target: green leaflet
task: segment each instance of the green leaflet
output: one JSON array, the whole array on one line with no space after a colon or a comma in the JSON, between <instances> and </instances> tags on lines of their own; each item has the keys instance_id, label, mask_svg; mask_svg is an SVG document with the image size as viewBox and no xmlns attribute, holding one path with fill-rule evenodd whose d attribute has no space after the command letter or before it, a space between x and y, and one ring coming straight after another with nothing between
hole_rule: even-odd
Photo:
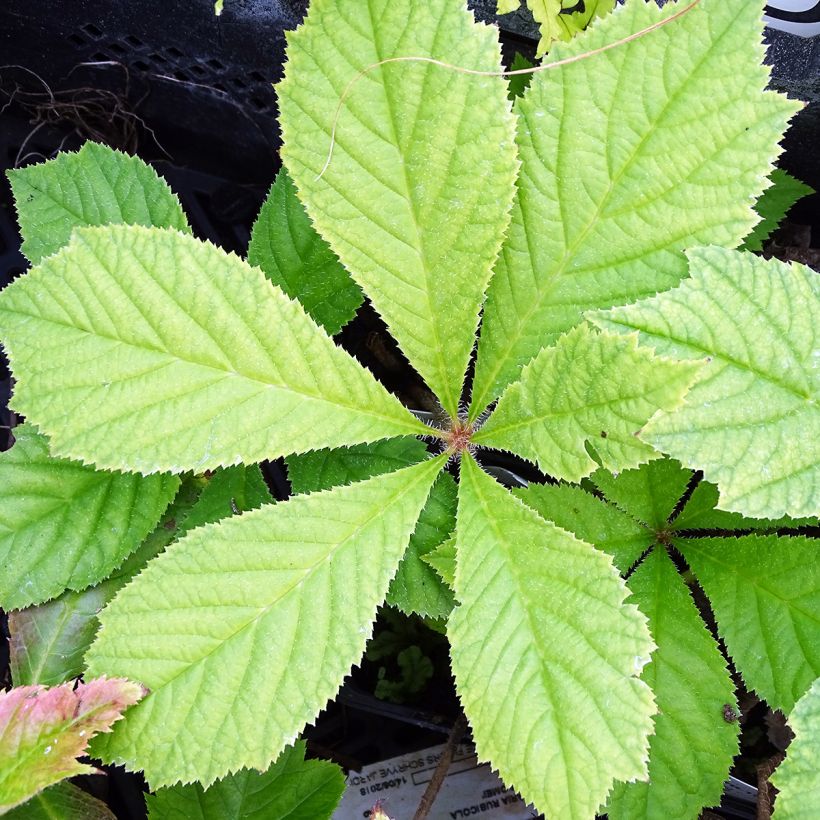
<instances>
[{"instance_id":1,"label":"green leaflet","mask_svg":"<svg viewBox=\"0 0 820 820\"><path fill-rule=\"evenodd\" d=\"M81 590L105 578L134 550L158 521L179 487L179 478L165 474L145 477L114 472L98 472L80 463L50 457L48 440L27 423L15 429L16 442L12 449L0 455L0 485L3 489L0 504L0 604L4 609L17 609L54 598L66 589Z\"/></svg>"},{"instance_id":2,"label":"green leaflet","mask_svg":"<svg viewBox=\"0 0 820 820\"><path fill-rule=\"evenodd\" d=\"M336 334L355 314L362 302L362 294L324 240L317 233L297 196L295 187L286 170L281 168L253 227L248 250L248 262L261 268L267 277L290 297L299 300L309 315L331 335Z\"/></svg>"},{"instance_id":3,"label":"green leaflet","mask_svg":"<svg viewBox=\"0 0 820 820\"><path fill-rule=\"evenodd\" d=\"M4 815L9 820L116 820L115 816L105 804L81 789L65 781L50 787Z\"/></svg>"},{"instance_id":4,"label":"green leaflet","mask_svg":"<svg viewBox=\"0 0 820 820\"><path fill-rule=\"evenodd\" d=\"M627 591L607 555L550 524L488 477L469 456L462 459L457 531L456 599L460 602L447 624L457 689L471 726L480 758L490 760L506 782L547 816L557 818L592 818L615 780L646 777L646 760L654 706L648 686L637 678L653 647L645 620L634 605L623 604Z\"/></svg>"},{"instance_id":5,"label":"green leaflet","mask_svg":"<svg viewBox=\"0 0 820 820\"><path fill-rule=\"evenodd\" d=\"M515 126L503 78L472 76L420 62L391 63L372 70L349 86L359 72L379 61L399 56L429 57L478 70L500 71L500 54L495 29L477 24L462 0L397 3L392 0L313 0L304 23L289 35L285 79L277 86L283 141L282 155L314 223L387 323L398 344L450 414L455 417L485 290L508 222L517 164L514 140ZM339 112L331 161L319 179L331 145L331 132L337 108ZM338 104L347 87L350 91L340 109Z\"/></svg>"},{"instance_id":6,"label":"green leaflet","mask_svg":"<svg viewBox=\"0 0 820 820\"><path fill-rule=\"evenodd\" d=\"M69 683L49 689L41 686L19 687L0 693L0 814L20 804L47 787L73 775L95 773L94 768L77 760L84 752L93 734L109 731L111 725L121 717L124 709L138 701L144 694L142 687L126 680L101 678L77 684Z\"/></svg>"},{"instance_id":7,"label":"green leaflet","mask_svg":"<svg viewBox=\"0 0 820 820\"><path fill-rule=\"evenodd\" d=\"M691 277L674 290L631 305L595 314L591 319L601 327L630 333L639 330L642 343L654 346L663 355L694 358L711 357L711 361L679 410L659 413L643 430L640 438L694 468L700 468L720 489L722 508L754 517L804 516L817 515L820 495L820 412L817 405L820 380L814 361L820 337L820 280L815 272L803 266L712 247L690 251Z\"/></svg>"},{"instance_id":8,"label":"green leaflet","mask_svg":"<svg viewBox=\"0 0 820 820\"><path fill-rule=\"evenodd\" d=\"M718 630L747 685L764 698L772 708L777 708L788 714L796 702L820 673L820 557L815 540L802 537L779 537L772 535L750 535L737 538L676 539L675 544L691 567L709 598L717 620Z\"/></svg>"},{"instance_id":9,"label":"green leaflet","mask_svg":"<svg viewBox=\"0 0 820 820\"><path fill-rule=\"evenodd\" d=\"M686 587L665 551L657 549L643 561L627 582L633 594L631 599L649 619L649 627L658 646L641 678L652 688L658 707L654 733L650 739L649 782L618 783L609 799L607 813L610 820L667 820L671 818L696 818L703 807L718 804L734 756L738 751L739 724L726 722L723 716L724 705L736 706L733 683L717 644L707 630Z\"/></svg>"},{"instance_id":10,"label":"green leaflet","mask_svg":"<svg viewBox=\"0 0 820 820\"><path fill-rule=\"evenodd\" d=\"M817 679L806 694L799 700L789 718L789 724L796 736L788 748L785 761L776 770L770 782L779 790L775 805L774 820L812 820L820 814L820 768L817 763L820 755L820 679Z\"/></svg>"},{"instance_id":11,"label":"green leaflet","mask_svg":"<svg viewBox=\"0 0 820 820\"><path fill-rule=\"evenodd\" d=\"M67 247L0 293L0 326L17 381L13 406L47 433L54 452L106 467L146 472L201 470L284 455L290 452L424 432L428 429L413 417L364 370L307 317L303 310L239 258L175 231L128 226L78 229Z\"/></svg>"},{"instance_id":12,"label":"green leaflet","mask_svg":"<svg viewBox=\"0 0 820 820\"><path fill-rule=\"evenodd\" d=\"M439 457L385 476L267 506L219 524L198 528L165 552L119 594L100 616L102 627L86 658L90 674L127 674L147 685L151 693L115 732L94 747L94 754L142 770L153 787L198 780L206 787L216 779L244 767L264 770L320 710L361 656L379 603L383 600L443 459Z\"/></svg>"},{"instance_id":13,"label":"green leaflet","mask_svg":"<svg viewBox=\"0 0 820 820\"><path fill-rule=\"evenodd\" d=\"M691 471L684 469L679 462L668 458L661 458L635 469L626 470L615 475L604 469L597 470L591 477L592 484L612 502L650 529L657 530L665 528L673 511L685 492L692 477Z\"/></svg>"},{"instance_id":14,"label":"green leaflet","mask_svg":"<svg viewBox=\"0 0 820 820\"><path fill-rule=\"evenodd\" d=\"M180 537L197 527L220 520L238 512L256 509L273 500L258 465L238 465L221 469L214 472L205 485L195 504L184 516L176 520L177 530L175 537Z\"/></svg>"},{"instance_id":15,"label":"green leaflet","mask_svg":"<svg viewBox=\"0 0 820 820\"><path fill-rule=\"evenodd\" d=\"M456 539L454 534L434 549L428 552L422 556L422 560L434 568L443 580L451 589L454 588L454 584L456 561Z\"/></svg>"},{"instance_id":16,"label":"green leaflet","mask_svg":"<svg viewBox=\"0 0 820 820\"><path fill-rule=\"evenodd\" d=\"M545 485L531 484L525 489L513 490L514 494L531 507L543 518L572 533L578 538L611 555L615 565L621 573L625 573L655 541L655 535L630 515L579 487L563 483L557 485Z\"/></svg>"},{"instance_id":17,"label":"green leaflet","mask_svg":"<svg viewBox=\"0 0 820 820\"><path fill-rule=\"evenodd\" d=\"M508 77L508 95L509 99L513 100L523 95L531 80L533 74L520 74ZM517 51L509 68L513 71L532 68L534 64L519 52Z\"/></svg>"},{"instance_id":18,"label":"green leaflet","mask_svg":"<svg viewBox=\"0 0 820 820\"><path fill-rule=\"evenodd\" d=\"M620 339L614 334L598 334L584 323L561 337L553 347L545 348L523 370L521 380L507 389L487 422L473 437L474 443L509 450L536 463L542 471L557 477L577 482L598 466L585 447L588 441L607 469L613 470L636 466L654 457L656 453L634 435L658 409L673 410L679 405L701 367L699 362L684 363L655 356L651 349L638 347L637 335Z\"/></svg>"},{"instance_id":19,"label":"green leaflet","mask_svg":"<svg viewBox=\"0 0 820 820\"><path fill-rule=\"evenodd\" d=\"M453 607L452 593L422 558L449 536L455 525L456 487L451 476L442 475L435 483L420 516L406 552L390 585L386 601L409 615L414 613L434 618L445 618ZM333 450L323 450L287 457L288 473L294 493L314 492L380 475L421 461L428 454L424 444L416 439L395 439Z\"/></svg>"},{"instance_id":20,"label":"green leaflet","mask_svg":"<svg viewBox=\"0 0 820 820\"><path fill-rule=\"evenodd\" d=\"M777 167L770 175L771 185L762 193L754 208L762 219L746 238L741 248L750 251L761 251L764 244L775 230L792 206L800 199L812 193L813 189Z\"/></svg>"},{"instance_id":21,"label":"green leaflet","mask_svg":"<svg viewBox=\"0 0 820 820\"><path fill-rule=\"evenodd\" d=\"M146 796L149 820L327 820L338 804L345 786L344 776L339 767L326 761L304 759L306 749L304 741L297 741L295 745L285 749L273 765L265 772L244 769L217 782L205 790L199 782L160 790L155 794Z\"/></svg>"},{"instance_id":22,"label":"green leaflet","mask_svg":"<svg viewBox=\"0 0 820 820\"><path fill-rule=\"evenodd\" d=\"M767 90L768 70L761 65L762 48L750 32L761 32L762 0L704 0L696 8L669 25L597 56L535 75L525 96L515 105L519 117L518 142L522 165L511 225L490 286L484 313L470 417L474 420L537 352L580 321L585 310L624 304L675 285L688 272L682 249L697 244L737 245L756 221L750 203L763 189L784 128L799 104ZM668 3L661 9L642 0L630 0L567 45L555 46L546 62L587 52L642 29L677 11L681 3Z\"/></svg>"},{"instance_id":23,"label":"green leaflet","mask_svg":"<svg viewBox=\"0 0 820 820\"><path fill-rule=\"evenodd\" d=\"M87 142L77 153L63 152L54 160L20 169L8 171L23 239L22 251L34 265L68 243L72 230L77 227L124 223L173 228L190 233L186 218L175 195L151 167L139 159L93 142Z\"/></svg>"}]
</instances>

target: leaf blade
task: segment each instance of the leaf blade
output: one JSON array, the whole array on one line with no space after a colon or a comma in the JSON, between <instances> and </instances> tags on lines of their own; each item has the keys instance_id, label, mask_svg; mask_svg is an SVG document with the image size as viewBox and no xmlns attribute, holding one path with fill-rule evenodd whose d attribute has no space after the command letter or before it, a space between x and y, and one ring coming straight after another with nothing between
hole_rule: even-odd
<instances>
[{"instance_id":1,"label":"leaf blade","mask_svg":"<svg viewBox=\"0 0 820 820\"><path fill-rule=\"evenodd\" d=\"M687 274L682 249L698 243L736 246L756 221L749 202L763 190L781 135L797 104L766 90L768 72L762 65L760 2L705 0L680 19L635 41L590 58L537 74L516 109L520 120L518 140L522 166L510 229L489 288L482 329L470 416L472 420L517 377L519 370L543 347L579 322L586 310L624 304L675 285ZM567 45L556 45L546 62L587 52L642 29L679 10L681 3L668 3L662 8L636 0L625 4ZM642 78L639 91L624 78Z\"/></svg>"},{"instance_id":2,"label":"leaf blade","mask_svg":"<svg viewBox=\"0 0 820 820\"><path fill-rule=\"evenodd\" d=\"M746 253L712 247L690 250L691 277L674 290L637 303L592 315L594 324L623 333L639 332L643 343L652 345L660 354L691 358L707 355L712 359L680 409L671 413L660 412L642 431L641 438L694 469L702 469L706 478L720 487L721 508L753 517L816 516L820 487L820 411L817 406L820 383L813 361L820 336L820 284L815 273L804 266L763 259Z\"/></svg>"},{"instance_id":3,"label":"leaf blade","mask_svg":"<svg viewBox=\"0 0 820 820\"><path fill-rule=\"evenodd\" d=\"M104 579L131 554L159 520L179 488L179 478L169 475L142 476L97 471L76 462L50 457L47 439L26 423L15 429L16 444L0 457L0 481L4 488L0 511L0 561L4 567L0 587L0 605L7 609L17 609L46 601L68 589L80 591Z\"/></svg>"},{"instance_id":4,"label":"leaf blade","mask_svg":"<svg viewBox=\"0 0 820 820\"><path fill-rule=\"evenodd\" d=\"M491 760L503 779L548 816L572 818L592 817L612 786L612 780L646 777L646 757L654 703L648 687L636 677L653 647L644 619L634 606L622 604L627 592L609 557L545 521L489 478L468 456L462 460L457 533L456 598L459 602L448 624L457 689L472 727L480 758ZM618 715L628 715L626 722L610 721L606 698L618 699Z\"/></svg>"},{"instance_id":5,"label":"leaf blade","mask_svg":"<svg viewBox=\"0 0 820 820\"><path fill-rule=\"evenodd\" d=\"M129 226L78 229L67 247L0 293L4 342L17 380L13 405L49 435L53 450L103 466L144 472L202 470L244 462L251 463L298 450L421 433L427 430L363 368L343 351L290 299L264 279L260 271L208 244L172 231ZM57 390L65 397L61 408L49 400ZM271 326L278 328L278 340L270 335Z\"/></svg>"},{"instance_id":6,"label":"leaf blade","mask_svg":"<svg viewBox=\"0 0 820 820\"><path fill-rule=\"evenodd\" d=\"M97 143L86 142L77 153L61 152L54 160L7 172L14 196L23 240L22 251L34 265L68 243L72 230L77 227L120 223L173 228L190 233L187 220L176 197L152 168L137 157L131 156Z\"/></svg>"},{"instance_id":7,"label":"leaf blade","mask_svg":"<svg viewBox=\"0 0 820 820\"><path fill-rule=\"evenodd\" d=\"M289 36L285 77L277 87L283 137L283 158L318 229L382 315L403 351L452 416L456 414L484 293L507 221L517 163L514 146L514 123L502 77L473 77L416 61L385 64L354 81L358 71L395 56L428 57L488 71L500 71L500 50L491 29L478 25L462 3L444 0L402 6L382 0L371 3L314 1L302 26ZM338 108L332 159L323 171Z\"/></svg>"},{"instance_id":8,"label":"leaf blade","mask_svg":"<svg viewBox=\"0 0 820 820\"><path fill-rule=\"evenodd\" d=\"M205 785L244 766L264 770L308 721L312 721L362 654L368 632L441 464L440 458L353 485L291 499L192 532L157 559L101 613L102 629L87 655L88 671L127 669L151 689L150 694L109 739L94 748L105 759L143 768L153 787L200 779ZM202 747L213 750L206 758L198 753Z\"/></svg>"}]
</instances>

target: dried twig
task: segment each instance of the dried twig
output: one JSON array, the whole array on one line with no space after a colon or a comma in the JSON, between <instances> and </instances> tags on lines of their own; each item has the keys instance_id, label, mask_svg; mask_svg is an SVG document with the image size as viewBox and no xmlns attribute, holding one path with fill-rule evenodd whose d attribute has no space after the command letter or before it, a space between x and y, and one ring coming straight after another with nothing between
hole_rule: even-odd
<instances>
[{"instance_id":1,"label":"dried twig","mask_svg":"<svg viewBox=\"0 0 820 820\"><path fill-rule=\"evenodd\" d=\"M455 751L467 728L467 721L465 716L461 715L454 724L431 779L421 798L413 820L425 820L428 816L439 792L452 762Z\"/></svg>"}]
</instances>

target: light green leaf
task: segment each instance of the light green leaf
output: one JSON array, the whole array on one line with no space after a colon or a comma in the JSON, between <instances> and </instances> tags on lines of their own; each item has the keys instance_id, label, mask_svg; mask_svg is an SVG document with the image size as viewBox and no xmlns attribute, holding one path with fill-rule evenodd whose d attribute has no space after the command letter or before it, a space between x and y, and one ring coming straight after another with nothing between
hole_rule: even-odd
<instances>
[{"instance_id":1,"label":"light green leaf","mask_svg":"<svg viewBox=\"0 0 820 820\"><path fill-rule=\"evenodd\" d=\"M306 749L304 741L298 741L294 746L286 748L272 766L265 772L244 769L217 782L205 790L199 783L158 790L156 794L146 796L149 820L327 820L336 808L345 786L344 776L339 767L326 761L304 759Z\"/></svg>"},{"instance_id":2,"label":"light green leaf","mask_svg":"<svg viewBox=\"0 0 820 820\"><path fill-rule=\"evenodd\" d=\"M536 53L536 59L544 56L556 40L563 39L569 39L565 27L561 25L560 19L562 4L561 0L526 0L529 9L539 26L540 38Z\"/></svg>"},{"instance_id":3,"label":"light green leaf","mask_svg":"<svg viewBox=\"0 0 820 820\"><path fill-rule=\"evenodd\" d=\"M497 15L504 15L515 11L521 6L521 0L497 0Z\"/></svg>"},{"instance_id":4,"label":"light green leaf","mask_svg":"<svg viewBox=\"0 0 820 820\"><path fill-rule=\"evenodd\" d=\"M431 618L446 618L451 612L454 601L452 593L433 568L422 559L443 543L455 529L456 518L457 488L454 479L448 474L442 474L437 480L422 511L404 556L390 585L386 602L407 614L416 614Z\"/></svg>"},{"instance_id":5,"label":"light green leaf","mask_svg":"<svg viewBox=\"0 0 820 820\"><path fill-rule=\"evenodd\" d=\"M490 286L483 319L471 413L473 419L513 380L532 357L579 321L586 310L627 303L675 285L688 272L682 249L707 242L735 247L757 220L750 205L763 189L787 121L800 105L767 90L768 70L761 65L762 0L706 0L669 25L596 56L535 75L525 96L516 104L519 117L518 142L522 164L512 222ZM552 48L547 62L590 51L642 29L679 10L681 3L668 3L661 9L642 0L630 0L568 44Z\"/></svg>"},{"instance_id":6,"label":"light green leaf","mask_svg":"<svg viewBox=\"0 0 820 820\"><path fill-rule=\"evenodd\" d=\"M654 704L648 686L637 678L653 647L645 620L634 605L623 604L627 591L609 557L545 521L480 470L471 457L462 457L457 530L456 607L448 625L457 690L470 723L480 759L490 760L505 782L550 818L592 818L616 779L644 778Z\"/></svg>"},{"instance_id":7,"label":"light green leaf","mask_svg":"<svg viewBox=\"0 0 820 820\"><path fill-rule=\"evenodd\" d=\"M820 374L815 363L820 335L820 277L805 266L763 259L754 255L712 247L689 251L692 276L674 290L640 302L593 315L593 321L602 327L628 333L639 330L642 343L654 346L660 354L688 358L711 357L699 382L692 388L683 406L673 413L659 412L642 431L640 438L702 473L721 489L720 507L754 517L805 516L817 515L820 496Z\"/></svg>"},{"instance_id":8,"label":"light green leaf","mask_svg":"<svg viewBox=\"0 0 820 820\"><path fill-rule=\"evenodd\" d=\"M16 380L13 406L48 434L53 451L107 467L145 472L201 470L280 456L291 452L425 432L426 428L307 317L302 308L265 280L260 271L212 246L174 231L127 226L77 230L68 246L0 293L0 327Z\"/></svg>"},{"instance_id":9,"label":"light green leaf","mask_svg":"<svg viewBox=\"0 0 820 820\"><path fill-rule=\"evenodd\" d=\"M786 758L773 775L771 782L779 791L775 804L774 820L812 820L820 815L820 739L820 679L817 679L806 694L802 696L789 717L789 725L796 735L787 750Z\"/></svg>"},{"instance_id":10,"label":"light green leaf","mask_svg":"<svg viewBox=\"0 0 820 820\"><path fill-rule=\"evenodd\" d=\"M61 152L54 160L7 172L14 195L23 242L21 250L32 263L36 264L68 243L72 230L77 227L124 223L173 228L190 233L186 218L175 195L151 167L138 158L92 142L87 142L77 153Z\"/></svg>"},{"instance_id":11,"label":"light green leaf","mask_svg":"<svg viewBox=\"0 0 820 820\"><path fill-rule=\"evenodd\" d=\"M0 693L0 814L22 803L43 789L70 776L95 772L94 767L78 762L77 757L83 755L91 737L98 732L106 732L127 707L137 702L144 694L142 687L127 680L101 678L78 684L68 683L49 689L41 686L19 687Z\"/></svg>"},{"instance_id":12,"label":"light green leaf","mask_svg":"<svg viewBox=\"0 0 820 820\"><path fill-rule=\"evenodd\" d=\"M623 511L579 487L562 483L557 485L546 485L530 484L527 488L514 490L514 494L531 507L543 518L612 556L615 565L621 573L625 573L655 541L654 533Z\"/></svg>"},{"instance_id":13,"label":"light green leaf","mask_svg":"<svg viewBox=\"0 0 820 820\"><path fill-rule=\"evenodd\" d=\"M428 57L477 70L501 71L496 29L477 24L462 0L432 0L408 4L385 0L313 0L304 23L289 35L285 78L277 87L283 142L282 155L314 223L385 320L401 348L452 417L456 415L466 368L474 343L480 306L508 221L516 171L515 126L503 77L477 77L422 62L393 62L373 69L355 81L360 72L377 62L394 57ZM331 134L338 109L332 158L320 178L331 144Z\"/></svg>"},{"instance_id":14,"label":"light green leaf","mask_svg":"<svg viewBox=\"0 0 820 820\"><path fill-rule=\"evenodd\" d=\"M456 565L456 537L453 535L437 547L429 552L422 556L422 560L434 568L449 587L452 589L454 586L455 569Z\"/></svg>"},{"instance_id":15,"label":"light green leaf","mask_svg":"<svg viewBox=\"0 0 820 820\"><path fill-rule=\"evenodd\" d=\"M682 553L708 596L715 614L719 632L746 683L773 707L787 714L820 673L820 555L813 539L803 537L780 537L773 535L750 535L737 538L676 538L675 545Z\"/></svg>"},{"instance_id":16,"label":"light green leaf","mask_svg":"<svg viewBox=\"0 0 820 820\"><path fill-rule=\"evenodd\" d=\"M666 528L672 513L687 489L693 473L682 467L678 461L664 457L650 462L636 469L626 470L615 475L604 469L596 471L591 477L591 483L611 501L635 519L656 531Z\"/></svg>"},{"instance_id":17,"label":"light green leaf","mask_svg":"<svg viewBox=\"0 0 820 820\"><path fill-rule=\"evenodd\" d=\"M436 482L420 516L404 557L390 586L386 601L409 615L414 613L435 618L445 618L453 608L452 594L433 569L420 559L450 535L455 525L456 487L451 477L443 475ZM416 439L394 439L333 450L323 450L287 457L288 473L294 493L313 492L362 480L420 462L428 454L424 444Z\"/></svg>"},{"instance_id":18,"label":"light green leaf","mask_svg":"<svg viewBox=\"0 0 820 820\"><path fill-rule=\"evenodd\" d=\"M283 167L279 172L252 230L248 251L248 262L261 268L267 277L290 297L299 300L309 315L332 336L352 319L362 302L362 294L324 240L317 233L298 198L294 184Z\"/></svg>"},{"instance_id":19,"label":"light green leaf","mask_svg":"<svg viewBox=\"0 0 820 820\"><path fill-rule=\"evenodd\" d=\"M651 349L638 347L637 335L625 338L609 333L599 334L584 324L561 337L553 347L543 349L533 361L524 368L521 379L506 390L488 421L473 436L474 443L509 450L536 463L543 472L575 482L592 472L598 466L586 449L587 442L594 449L607 469L613 470L636 466L656 456L651 447L637 439L636 434L658 409L672 410L679 405L702 365L696 362L680 362L656 356Z\"/></svg>"},{"instance_id":20,"label":"light green leaf","mask_svg":"<svg viewBox=\"0 0 820 820\"><path fill-rule=\"evenodd\" d=\"M15 429L16 444L0 456L0 485L3 489L0 502L0 605L5 609L16 609L54 598L66 589L81 590L105 578L134 550L157 523L179 487L179 478L169 475L143 476L98 471L79 463L50 457L47 439L27 424Z\"/></svg>"},{"instance_id":21,"label":"light green leaf","mask_svg":"<svg viewBox=\"0 0 820 820\"><path fill-rule=\"evenodd\" d=\"M115 816L110 810L107 805L69 782L64 781L50 787L4 815L9 820L116 820Z\"/></svg>"},{"instance_id":22,"label":"light green leaf","mask_svg":"<svg viewBox=\"0 0 820 820\"><path fill-rule=\"evenodd\" d=\"M86 658L90 674L123 670L150 688L150 694L113 735L93 750L104 759L142 770L153 787L196 780L206 785L239 768L265 769L323 707L363 652L377 608L383 600L443 459L439 457L385 476L267 506L219 524L198 528L170 548L119 594L100 616L102 627Z\"/></svg>"},{"instance_id":23,"label":"light green leaf","mask_svg":"<svg viewBox=\"0 0 820 820\"><path fill-rule=\"evenodd\" d=\"M771 186L764 191L756 203L755 208L761 219L744 241L742 249L750 251L761 251L764 244L775 230L792 206L800 199L812 193L813 189L777 167L770 175Z\"/></svg>"},{"instance_id":24,"label":"light green leaf","mask_svg":"<svg viewBox=\"0 0 820 820\"><path fill-rule=\"evenodd\" d=\"M609 820L667 820L671 818L696 818L704 806L718 805L734 756L738 751L738 723L724 720L725 705L736 707L733 683L717 644L706 628L686 587L665 551L661 547L649 555L630 578L627 584L634 594L631 599L649 619L649 627L658 646L642 676L655 695L659 712L655 717L655 731L650 740L649 782L618 783L610 797L607 812Z\"/></svg>"}]
</instances>

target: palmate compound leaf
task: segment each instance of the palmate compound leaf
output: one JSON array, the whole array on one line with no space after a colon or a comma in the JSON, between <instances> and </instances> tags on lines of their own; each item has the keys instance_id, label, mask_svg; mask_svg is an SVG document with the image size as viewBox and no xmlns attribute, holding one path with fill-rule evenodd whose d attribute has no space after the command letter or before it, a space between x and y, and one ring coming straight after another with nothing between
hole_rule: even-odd
<instances>
[{"instance_id":1,"label":"palmate compound leaf","mask_svg":"<svg viewBox=\"0 0 820 820\"><path fill-rule=\"evenodd\" d=\"M162 178L148 165L140 159L92 142L87 142L77 153L62 152L53 160L8 172L23 238L22 251L34 265L68 243L72 230L77 227L124 223L173 228L190 232L186 218L176 197Z\"/></svg>"},{"instance_id":2,"label":"palmate compound leaf","mask_svg":"<svg viewBox=\"0 0 820 820\"><path fill-rule=\"evenodd\" d=\"M239 258L175 231L130 226L76 230L69 245L0 293L0 328L16 380L13 406L48 435L53 452L110 468L144 472L202 470L279 456L292 452L424 432L428 429L400 405L368 372L337 346L295 303Z\"/></svg>"},{"instance_id":3,"label":"palmate compound leaf","mask_svg":"<svg viewBox=\"0 0 820 820\"><path fill-rule=\"evenodd\" d=\"M518 142L522 165L510 228L487 294L470 416L474 419L541 349L580 321L585 310L627 303L676 285L688 272L682 250L692 245L712 243L734 247L757 221L751 206L764 187L786 123L800 105L765 89L768 77L760 44L762 0L703 0L697 7L663 28L588 59L535 75L525 96L515 105L519 117ZM663 5L630 0L568 44L555 46L546 62L590 51L642 29L679 10L684 2Z\"/></svg>"},{"instance_id":4,"label":"palmate compound leaf","mask_svg":"<svg viewBox=\"0 0 820 820\"><path fill-rule=\"evenodd\" d=\"M438 457L384 476L267 506L219 524L199 528L169 548L115 598L100 616L102 627L86 658L90 674L127 674L147 685L151 693L112 734L93 748L96 755L142 770L153 787L198 780L205 786L239 768L265 769L327 703L363 652L377 608L383 600L444 457Z\"/></svg>"},{"instance_id":5,"label":"palmate compound leaf","mask_svg":"<svg viewBox=\"0 0 820 820\"><path fill-rule=\"evenodd\" d=\"M479 757L490 760L507 783L550 818L592 818L609 791L613 781L647 777L646 762L654 705L650 689L637 677L654 647L644 618L634 605L623 603L628 592L607 555L549 523L486 475L468 455L462 459L457 530L456 607L448 625L456 687L473 730Z\"/></svg>"},{"instance_id":6,"label":"palmate compound leaf","mask_svg":"<svg viewBox=\"0 0 820 820\"><path fill-rule=\"evenodd\" d=\"M650 739L649 782L617 783L608 802L607 813L610 820L663 820L696 818L703 807L718 804L734 756L738 750L738 723L724 720L724 706L736 706L733 682L715 641L706 628L684 583L665 550L656 548L629 578L628 585L633 594L631 600L649 620L649 627L657 647L642 676L654 693L658 707L654 733Z\"/></svg>"},{"instance_id":7,"label":"palmate compound leaf","mask_svg":"<svg viewBox=\"0 0 820 820\"><path fill-rule=\"evenodd\" d=\"M735 538L678 538L675 542L709 598L717 621L718 631L746 684L764 698L770 706L788 714L796 702L820 674L820 558L815 540L804 537L781 537L774 535L749 535Z\"/></svg>"},{"instance_id":8,"label":"palmate compound leaf","mask_svg":"<svg viewBox=\"0 0 820 820\"><path fill-rule=\"evenodd\" d=\"M248 263L261 268L267 277L290 297L299 300L309 315L331 335L336 334L355 314L363 299L361 291L338 260L326 242L316 231L298 198L294 185L284 166L279 172L253 227L248 250Z\"/></svg>"},{"instance_id":9,"label":"palmate compound leaf","mask_svg":"<svg viewBox=\"0 0 820 820\"><path fill-rule=\"evenodd\" d=\"M48 441L29 424L15 428L16 442L10 450L0 455L0 564L0 606L7 610L17 609L54 598L67 589L79 591L107 577L134 550L157 523L179 488L179 478L165 474L145 477L115 472L97 471L78 462L52 458L48 451Z\"/></svg>"},{"instance_id":10,"label":"palmate compound leaf","mask_svg":"<svg viewBox=\"0 0 820 820\"><path fill-rule=\"evenodd\" d=\"M20 804L41 790L70 776L95 772L94 768L75 759L83 754L92 736L98 732L106 732L122 715L123 710L140 700L145 693L141 686L126 680L100 678L76 685L68 683L49 689L41 686L19 687L0 693L0 813Z\"/></svg>"},{"instance_id":11,"label":"palmate compound leaf","mask_svg":"<svg viewBox=\"0 0 820 820\"><path fill-rule=\"evenodd\" d=\"M386 321L399 346L452 416L456 414L483 298L508 220L516 173L515 126L503 77L478 77L422 62L394 62L370 70L350 85L361 71L381 60L397 57L428 57L476 70L501 71L496 29L476 23L463 0L415 0L397 3L392 0L313 0L303 26L289 34L285 78L277 87L283 142L282 156L314 223ZM327 159L337 109L338 117L331 161L319 178Z\"/></svg>"},{"instance_id":12,"label":"palmate compound leaf","mask_svg":"<svg viewBox=\"0 0 820 820\"><path fill-rule=\"evenodd\" d=\"M251 510L271 501L258 465L240 466L217 469L203 486L204 478L186 477L173 502L168 508L157 526L114 572L102 582L81 592L67 591L55 599L39 605L8 613L10 665L14 685L54 685L81 675L84 669L84 655L93 640L99 626L97 615L119 590L172 542L194 527L222 519L239 511Z\"/></svg>"},{"instance_id":13,"label":"palmate compound leaf","mask_svg":"<svg viewBox=\"0 0 820 820\"><path fill-rule=\"evenodd\" d=\"M553 347L545 348L524 368L520 380L506 390L488 421L473 436L473 443L509 450L536 463L543 472L574 482L591 473L598 466L585 448L588 441L606 468L612 470L634 467L656 456L655 452L635 435L658 409L673 410L678 406L702 367L700 362L681 362L657 356L647 347L638 347L637 335L626 338L610 333L599 333L582 324L560 338Z\"/></svg>"},{"instance_id":14,"label":"palmate compound leaf","mask_svg":"<svg viewBox=\"0 0 820 820\"><path fill-rule=\"evenodd\" d=\"M591 319L602 328L627 333L639 331L642 344L652 345L659 354L693 359L712 358L679 410L659 413L643 428L640 438L697 470L720 488L720 508L755 517L804 516L817 515L820 496L820 373L816 366L820 326L820 277L806 266L763 259L752 254L711 247L689 251L691 277L674 290L631 305L593 314Z\"/></svg>"},{"instance_id":15,"label":"palmate compound leaf","mask_svg":"<svg viewBox=\"0 0 820 820\"><path fill-rule=\"evenodd\" d=\"M294 746L286 748L273 765L265 772L244 769L217 782L205 790L200 783L174 786L147 796L148 820L327 820L338 804L345 786L344 775L337 765L321 760L305 760L305 741L297 741Z\"/></svg>"},{"instance_id":16,"label":"palmate compound leaf","mask_svg":"<svg viewBox=\"0 0 820 820\"><path fill-rule=\"evenodd\" d=\"M820 678L818 678L798 702L789 717L789 725L796 735L787 749L786 757L770 779L772 783L779 791L776 799L774 815L775 820L813 820L820 815L820 718Z\"/></svg>"}]
</instances>

